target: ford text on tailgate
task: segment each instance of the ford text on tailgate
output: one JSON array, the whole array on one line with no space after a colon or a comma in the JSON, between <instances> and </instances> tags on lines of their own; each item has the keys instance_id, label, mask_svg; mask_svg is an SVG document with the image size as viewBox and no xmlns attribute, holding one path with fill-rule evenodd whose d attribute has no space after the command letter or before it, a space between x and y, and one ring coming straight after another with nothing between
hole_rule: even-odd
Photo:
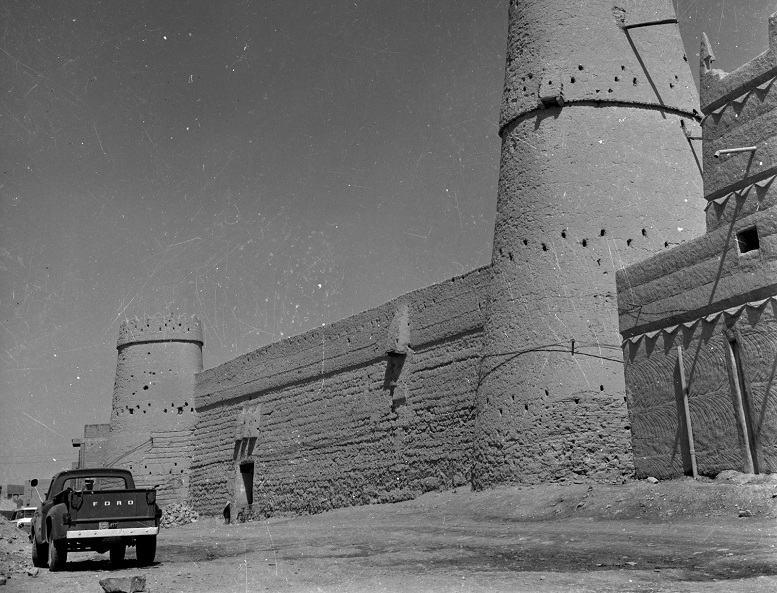
<instances>
[{"instance_id":1,"label":"ford text on tailgate","mask_svg":"<svg viewBox=\"0 0 777 593\"><path fill-rule=\"evenodd\" d=\"M32 559L35 566L48 566L52 572L64 568L68 551L94 550L99 553L110 552L111 562L116 566L123 562L127 546L134 546L138 563L145 566L154 562L161 511L156 504L156 491L152 489L135 489L131 473L126 470L103 468L65 471L54 476L45 499L33 518L31 531Z\"/></svg>"}]
</instances>

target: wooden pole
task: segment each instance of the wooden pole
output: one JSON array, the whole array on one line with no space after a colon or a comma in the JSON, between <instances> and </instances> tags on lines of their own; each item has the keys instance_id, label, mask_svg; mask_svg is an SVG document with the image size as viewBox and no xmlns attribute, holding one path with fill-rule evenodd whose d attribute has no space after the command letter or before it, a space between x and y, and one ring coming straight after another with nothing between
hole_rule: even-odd
<instances>
[{"instance_id":1,"label":"wooden pole","mask_svg":"<svg viewBox=\"0 0 777 593\"><path fill-rule=\"evenodd\" d=\"M683 352L682 345L678 345L678 361L684 413L689 452L691 461L692 476L695 480L698 476L696 457L688 398L688 390L685 376L683 358Z\"/></svg>"},{"instance_id":2,"label":"wooden pole","mask_svg":"<svg viewBox=\"0 0 777 593\"><path fill-rule=\"evenodd\" d=\"M752 474L755 470L750 444L749 432L744 408L743 397L740 385L740 371L734 349L734 343L731 341L727 341L728 346L727 349L728 361L731 372L730 375L730 383L732 390L736 415L742 434L744 443L743 450L744 472Z\"/></svg>"}]
</instances>

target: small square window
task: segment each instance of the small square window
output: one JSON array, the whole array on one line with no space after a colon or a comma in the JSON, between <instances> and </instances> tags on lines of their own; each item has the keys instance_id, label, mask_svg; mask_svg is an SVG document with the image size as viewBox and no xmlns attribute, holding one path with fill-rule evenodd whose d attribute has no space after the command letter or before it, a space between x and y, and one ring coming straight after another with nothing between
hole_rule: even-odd
<instances>
[{"instance_id":1,"label":"small square window","mask_svg":"<svg viewBox=\"0 0 777 593\"><path fill-rule=\"evenodd\" d=\"M759 249L759 235L758 237L757 227L752 227L738 232L736 236L739 253L742 254Z\"/></svg>"}]
</instances>

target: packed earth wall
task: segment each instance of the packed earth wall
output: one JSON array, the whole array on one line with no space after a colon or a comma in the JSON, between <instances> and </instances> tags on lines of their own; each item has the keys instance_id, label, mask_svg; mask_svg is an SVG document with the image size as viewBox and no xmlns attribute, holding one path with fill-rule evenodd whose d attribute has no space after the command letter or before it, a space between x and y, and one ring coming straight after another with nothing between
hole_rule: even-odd
<instances>
[{"instance_id":1,"label":"packed earth wall","mask_svg":"<svg viewBox=\"0 0 777 593\"><path fill-rule=\"evenodd\" d=\"M425 491L469 483L478 369L482 344L482 302L489 272L487 268L403 296L384 305L336 323L269 346L197 375L196 402L199 415L191 477L191 499L201 513L219 513L227 502L265 514L281 512L319 512L335 507L410 499Z\"/></svg>"}]
</instances>

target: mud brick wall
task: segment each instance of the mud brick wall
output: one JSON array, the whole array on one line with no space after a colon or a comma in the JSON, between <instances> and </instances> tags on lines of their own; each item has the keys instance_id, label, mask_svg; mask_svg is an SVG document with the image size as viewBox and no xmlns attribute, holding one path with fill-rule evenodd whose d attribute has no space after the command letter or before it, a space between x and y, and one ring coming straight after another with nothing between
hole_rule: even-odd
<instances>
[{"instance_id":1,"label":"mud brick wall","mask_svg":"<svg viewBox=\"0 0 777 593\"><path fill-rule=\"evenodd\" d=\"M773 208L738 218L694 240L619 271L616 276L617 282L620 329L624 338L684 322L747 302L766 298L777 293L777 213ZM741 254L737 239L737 233L750 228L757 229L760 248Z\"/></svg>"},{"instance_id":2,"label":"mud brick wall","mask_svg":"<svg viewBox=\"0 0 777 593\"><path fill-rule=\"evenodd\" d=\"M73 439L73 446L79 446L79 451L78 468L91 468L104 466L105 461L104 456L108 438L110 433L110 424L91 424L84 426L84 434L82 439Z\"/></svg>"},{"instance_id":3,"label":"mud brick wall","mask_svg":"<svg viewBox=\"0 0 777 593\"><path fill-rule=\"evenodd\" d=\"M741 391L745 394L748 421L755 440L753 447L759 471L775 471L774 394L769 394L775 374L775 323L772 297L777 293L777 222L773 208L734 219L699 238L617 272L620 325L623 336L626 388L633 438L634 460L637 476L672 477L690 473L690 459L684 425L677 353L678 345L683 347L685 376L688 383L691 420L699 473L713 475L724 469L745 469L742 450L746 445L741 426L736 420L733 381L742 381ZM742 253L737 241L737 232L749 228L757 229L760 248ZM734 372L727 357L731 341L737 342L740 369Z\"/></svg>"},{"instance_id":4,"label":"mud brick wall","mask_svg":"<svg viewBox=\"0 0 777 593\"><path fill-rule=\"evenodd\" d=\"M129 466L138 487L157 487L157 498L161 506L175 502L185 501L188 497L189 475L193 451L193 429L184 429L158 432L153 432L151 436L151 445L141 458L130 462Z\"/></svg>"},{"instance_id":5,"label":"mud brick wall","mask_svg":"<svg viewBox=\"0 0 777 593\"><path fill-rule=\"evenodd\" d=\"M683 347L683 366L689 394L688 398L697 467L700 474L713 476L725 469L745 470L745 451L748 446L739 422L732 381L740 374L748 432L752 432L755 468L759 472L774 472L777 468L777 399L771 391L777 367L777 301L770 299L698 320L647 336L625 345L626 383L633 434L634 460L638 477L653 476L664 479L691 473L690 450L685 426L677 346ZM739 369L734 373L729 358L730 339L736 342Z\"/></svg>"},{"instance_id":6,"label":"mud brick wall","mask_svg":"<svg viewBox=\"0 0 777 593\"><path fill-rule=\"evenodd\" d=\"M260 513L315 512L343 506L408 499L428 490L465 484L469 480L479 359L482 345L482 300L489 269L480 269L464 276L408 294L382 306L331 325L271 345L199 374L195 390L199 421L196 428L194 459L191 472L191 500L201 513L219 513L227 500L235 500L241 486L240 462L254 462L253 510Z\"/></svg>"}]
</instances>

